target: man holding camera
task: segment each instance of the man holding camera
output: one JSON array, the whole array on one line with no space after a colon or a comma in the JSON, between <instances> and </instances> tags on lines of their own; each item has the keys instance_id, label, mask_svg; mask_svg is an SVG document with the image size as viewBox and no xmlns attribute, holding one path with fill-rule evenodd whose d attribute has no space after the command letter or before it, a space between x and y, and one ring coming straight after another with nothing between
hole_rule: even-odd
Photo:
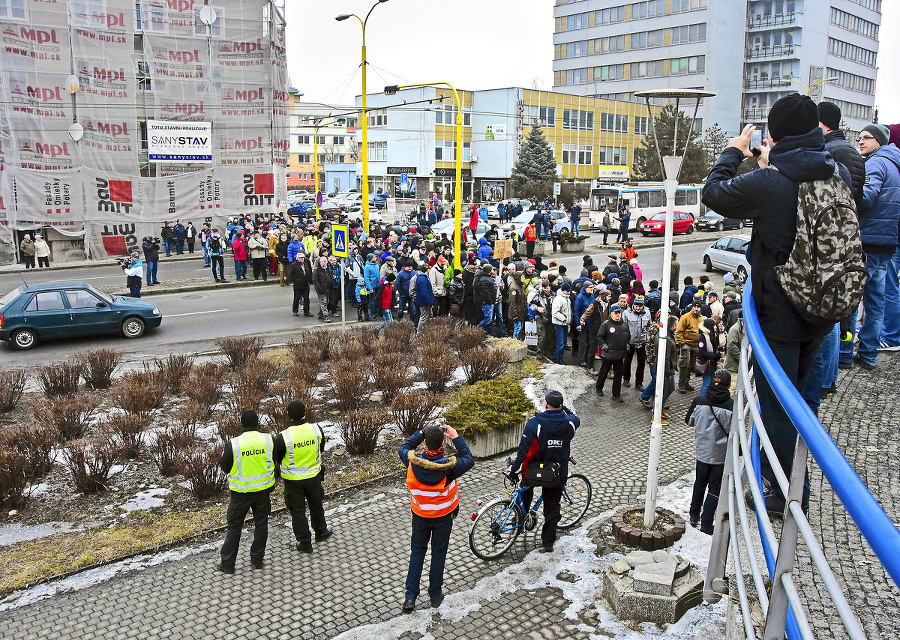
<instances>
[{"instance_id":1,"label":"man holding camera","mask_svg":"<svg viewBox=\"0 0 900 640\"><path fill-rule=\"evenodd\" d=\"M556 390L550 389L545 393L545 411L538 413L527 421L515 460L506 470L523 476L523 484L528 484L527 469L533 463L555 463L557 467L556 479L542 485L544 521L541 537L543 546L538 550L543 553L552 553L557 535L556 528L561 518L560 503L568 472L568 465L570 454L570 444L580 423L580 418L564 406L562 393ZM529 512L533 495L533 486L522 495L524 515Z\"/></svg>"},{"instance_id":2,"label":"man holding camera","mask_svg":"<svg viewBox=\"0 0 900 640\"><path fill-rule=\"evenodd\" d=\"M131 253L129 257L119 259L118 262L126 276L126 283L130 290L131 297L136 298L141 298L141 293L143 270L143 265L140 259L140 254L136 251Z\"/></svg>"},{"instance_id":3,"label":"man holding camera","mask_svg":"<svg viewBox=\"0 0 900 640\"><path fill-rule=\"evenodd\" d=\"M410 561L405 590L405 600L402 607L403 613L411 613L415 608L415 602L420 590L420 580L426 552L430 538L432 550L428 590L431 607L438 607L443 600L443 574L453 521L459 511L458 478L474 466L474 459L464 439L449 424L442 427L429 426L413 434L399 449L400 460L407 468L406 484L409 490L412 513L412 532ZM457 456L446 456L444 446L445 435L450 438L457 452ZM421 454L415 454L415 450L424 440L425 448Z\"/></svg>"},{"instance_id":4,"label":"man holding camera","mask_svg":"<svg viewBox=\"0 0 900 640\"><path fill-rule=\"evenodd\" d=\"M148 236L142 240L142 247L144 252L147 271L146 276L148 286L159 284L158 277L158 267L160 243L160 238L155 238Z\"/></svg>"}]
</instances>

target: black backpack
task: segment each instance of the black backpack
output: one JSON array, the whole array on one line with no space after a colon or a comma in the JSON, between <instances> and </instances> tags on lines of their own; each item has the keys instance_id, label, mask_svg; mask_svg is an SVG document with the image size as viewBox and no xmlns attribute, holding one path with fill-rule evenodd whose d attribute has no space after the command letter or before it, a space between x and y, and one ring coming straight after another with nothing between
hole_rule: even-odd
<instances>
[{"instance_id":1,"label":"black backpack","mask_svg":"<svg viewBox=\"0 0 900 640\"><path fill-rule=\"evenodd\" d=\"M220 238L216 236L211 236L208 242L208 248L210 252L219 252L221 249L221 243Z\"/></svg>"},{"instance_id":2,"label":"black backpack","mask_svg":"<svg viewBox=\"0 0 900 640\"><path fill-rule=\"evenodd\" d=\"M799 183L797 215L797 234L791 254L785 264L774 267L777 282L800 315L811 322L837 322L848 316L860 304L867 279L866 260L862 246L856 209L850 188L842 181L837 168L830 179Z\"/></svg>"}]
</instances>

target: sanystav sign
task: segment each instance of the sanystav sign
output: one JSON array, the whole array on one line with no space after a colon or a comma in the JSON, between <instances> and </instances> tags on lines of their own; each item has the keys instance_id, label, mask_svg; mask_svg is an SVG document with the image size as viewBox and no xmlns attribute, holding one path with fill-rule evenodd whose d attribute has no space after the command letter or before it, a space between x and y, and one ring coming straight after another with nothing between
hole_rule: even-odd
<instances>
[{"instance_id":1,"label":"sanystav sign","mask_svg":"<svg viewBox=\"0 0 900 640\"><path fill-rule=\"evenodd\" d=\"M150 162L199 163L212 163L211 122L183 122L147 120L148 158Z\"/></svg>"}]
</instances>

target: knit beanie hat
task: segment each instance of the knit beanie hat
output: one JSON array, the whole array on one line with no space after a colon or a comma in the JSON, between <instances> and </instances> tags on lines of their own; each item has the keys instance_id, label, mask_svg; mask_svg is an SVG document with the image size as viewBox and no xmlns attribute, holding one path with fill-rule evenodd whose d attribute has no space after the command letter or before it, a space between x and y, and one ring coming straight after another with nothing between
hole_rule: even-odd
<instances>
[{"instance_id":1,"label":"knit beanie hat","mask_svg":"<svg viewBox=\"0 0 900 640\"><path fill-rule=\"evenodd\" d=\"M833 130L838 130L840 127L841 111L839 107L832 102L824 101L817 105L819 120L824 125Z\"/></svg>"},{"instance_id":2,"label":"knit beanie hat","mask_svg":"<svg viewBox=\"0 0 900 640\"><path fill-rule=\"evenodd\" d=\"M869 124L862 129L871 134L881 146L888 144L891 133L888 126L880 124Z\"/></svg>"},{"instance_id":3,"label":"knit beanie hat","mask_svg":"<svg viewBox=\"0 0 900 640\"><path fill-rule=\"evenodd\" d=\"M306 411L304 403L299 400L295 400L290 402L287 408L288 416L291 422L295 422L303 420L305 417Z\"/></svg>"},{"instance_id":4,"label":"knit beanie hat","mask_svg":"<svg viewBox=\"0 0 900 640\"><path fill-rule=\"evenodd\" d=\"M720 369L715 371L713 380L712 384L718 386L723 387L726 389L730 388L731 380L731 374L728 370L724 369Z\"/></svg>"},{"instance_id":5,"label":"knit beanie hat","mask_svg":"<svg viewBox=\"0 0 900 640\"><path fill-rule=\"evenodd\" d=\"M768 128L771 136L776 142L787 136L803 135L818 127L819 118L817 106L809 97L794 92L781 98L774 103L770 110L768 118Z\"/></svg>"},{"instance_id":6,"label":"knit beanie hat","mask_svg":"<svg viewBox=\"0 0 900 640\"><path fill-rule=\"evenodd\" d=\"M242 412L240 419L243 431L252 431L258 429L259 421L258 414L253 409L247 409Z\"/></svg>"}]
</instances>

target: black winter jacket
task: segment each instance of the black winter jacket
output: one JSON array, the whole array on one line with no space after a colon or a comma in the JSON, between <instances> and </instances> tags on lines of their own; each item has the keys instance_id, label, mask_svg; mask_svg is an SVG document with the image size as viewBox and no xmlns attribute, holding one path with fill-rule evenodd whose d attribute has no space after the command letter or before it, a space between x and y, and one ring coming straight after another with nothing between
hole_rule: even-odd
<instances>
[{"instance_id":1,"label":"black winter jacket","mask_svg":"<svg viewBox=\"0 0 900 640\"><path fill-rule=\"evenodd\" d=\"M776 281L774 266L785 264L792 250L796 236L796 218L799 182L825 179L833 174L836 166L834 160L824 147L824 137L821 129L817 128L807 134L796 136L786 136L770 150L769 161L776 169L770 167L735 176L744 157L741 151L732 147L726 148L711 171L703 188L702 203L725 217L754 220L748 258L751 268L751 279L757 312L762 329L768 339L782 342L813 341L825 336L833 326L832 322L809 323L799 315ZM850 173L841 166L841 178L851 186Z\"/></svg>"},{"instance_id":2,"label":"black winter jacket","mask_svg":"<svg viewBox=\"0 0 900 640\"><path fill-rule=\"evenodd\" d=\"M865 161L857 149L850 145L845 138L843 131L837 130L825 134L825 149L831 154L835 161L842 165L848 170L851 180L851 190L858 210L863 199L863 186L866 178Z\"/></svg>"},{"instance_id":3,"label":"black winter jacket","mask_svg":"<svg viewBox=\"0 0 900 640\"><path fill-rule=\"evenodd\" d=\"M313 271L312 279L317 293L320 294L325 294L334 286L334 279L330 267L323 268L318 264Z\"/></svg>"},{"instance_id":4,"label":"black winter jacket","mask_svg":"<svg viewBox=\"0 0 900 640\"><path fill-rule=\"evenodd\" d=\"M297 260L291 263L290 272L290 278L294 287L299 289L308 288L313 279L312 272L309 261L305 258L303 261Z\"/></svg>"},{"instance_id":5,"label":"black winter jacket","mask_svg":"<svg viewBox=\"0 0 900 640\"><path fill-rule=\"evenodd\" d=\"M492 305L495 304L497 293L496 284L493 276L483 274L478 276L474 283L474 297L476 306Z\"/></svg>"},{"instance_id":6,"label":"black winter jacket","mask_svg":"<svg viewBox=\"0 0 900 640\"><path fill-rule=\"evenodd\" d=\"M598 343L600 347L602 358L609 360L622 360L625 358L628 345L630 341L630 332L627 324L624 320L615 321L610 318L601 325L598 334Z\"/></svg>"}]
</instances>

